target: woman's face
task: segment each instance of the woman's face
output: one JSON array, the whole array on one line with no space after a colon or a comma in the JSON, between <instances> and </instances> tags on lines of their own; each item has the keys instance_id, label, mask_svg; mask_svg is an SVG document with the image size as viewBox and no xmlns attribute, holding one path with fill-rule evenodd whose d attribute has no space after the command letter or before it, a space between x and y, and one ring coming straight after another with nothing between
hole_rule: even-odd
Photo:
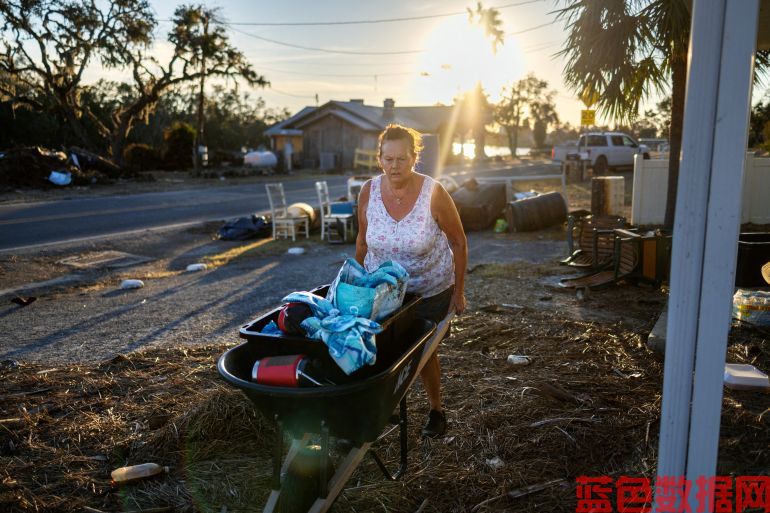
<instances>
[{"instance_id":1,"label":"woman's face","mask_svg":"<svg viewBox=\"0 0 770 513\"><path fill-rule=\"evenodd\" d=\"M413 167L415 163L415 157L410 150L410 145L408 141L404 139L397 139L393 140L387 140L382 143L381 148L380 163L387 177L396 184L408 180L412 172Z\"/></svg>"}]
</instances>

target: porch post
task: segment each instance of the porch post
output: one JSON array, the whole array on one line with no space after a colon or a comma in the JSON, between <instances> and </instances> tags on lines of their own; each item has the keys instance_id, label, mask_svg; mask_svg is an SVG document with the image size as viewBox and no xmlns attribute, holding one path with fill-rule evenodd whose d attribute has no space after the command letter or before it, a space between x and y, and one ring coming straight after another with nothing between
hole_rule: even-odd
<instances>
[{"instance_id":1,"label":"porch post","mask_svg":"<svg viewBox=\"0 0 770 513\"><path fill-rule=\"evenodd\" d=\"M735 271L736 253L741 211L741 196L758 13L758 0L693 0L692 23L681 163L675 220L659 450L658 477L685 477L691 481L690 507L696 511L697 478L715 476L722 397L722 384Z\"/></svg>"}]
</instances>

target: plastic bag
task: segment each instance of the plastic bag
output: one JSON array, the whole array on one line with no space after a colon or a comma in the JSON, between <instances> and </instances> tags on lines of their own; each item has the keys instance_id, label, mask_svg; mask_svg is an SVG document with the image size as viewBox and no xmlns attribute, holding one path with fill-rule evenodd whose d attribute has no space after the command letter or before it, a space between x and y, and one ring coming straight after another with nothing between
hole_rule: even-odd
<instances>
[{"instance_id":1,"label":"plastic bag","mask_svg":"<svg viewBox=\"0 0 770 513\"><path fill-rule=\"evenodd\" d=\"M409 276L405 269L397 262L391 260L384 262L375 272L369 273L354 259L347 259L332 283L327 294L327 299L344 315L352 315L380 321L394 312L401 307L406 291Z\"/></svg>"},{"instance_id":2,"label":"plastic bag","mask_svg":"<svg viewBox=\"0 0 770 513\"><path fill-rule=\"evenodd\" d=\"M245 240L258 237L263 238L267 237L271 235L272 225L268 222L264 216L259 216L253 215L249 217L243 217L227 221L218 231L219 238L223 240Z\"/></svg>"},{"instance_id":3,"label":"plastic bag","mask_svg":"<svg viewBox=\"0 0 770 513\"><path fill-rule=\"evenodd\" d=\"M732 316L740 321L761 326L770 326L770 292L754 290L738 289L733 297Z\"/></svg>"}]
</instances>

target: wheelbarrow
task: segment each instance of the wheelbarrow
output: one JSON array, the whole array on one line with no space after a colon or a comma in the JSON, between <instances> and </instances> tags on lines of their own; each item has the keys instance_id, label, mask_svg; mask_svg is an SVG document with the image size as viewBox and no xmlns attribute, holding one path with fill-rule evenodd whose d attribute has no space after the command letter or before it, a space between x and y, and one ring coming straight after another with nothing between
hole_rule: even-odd
<instances>
[{"instance_id":1,"label":"wheelbarrow","mask_svg":"<svg viewBox=\"0 0 770 513\"><path fill-rule=\"evenodd\" d=\"M277 318L280 307L242 327L241 334L247 341L225 352L218 361L218 372L230 383L243 391L266 418L273 420L276 426L276 438L273 446L271 492L263 509L264 513L325 512L330 508L360 462L368 453L388 480L398 480L407 468L407 412L406 393L429 358L435 351L448 326L450 316L436 326L433 322L414 317L414 307L421 299L407 296L403 307L383 322L383 331L376 336L377 362L346 376L341 371L328 373L335 365L329 356L327 347L321 342L300 337L265 335L258 332L264 325ZM250 380L252 368L256 361L264 357L299 353L321 360L327 376L335 384L315 387L283 387L260 384ZM400 440L400 466L391 474L371 444L399 428ZM330 437L337 440L337 449L343 447L335 467L330 454ZM398 424L386 430L396 406L399 405ZM284 459L284 434L293 440ZM324 296L327 289L323 287L312 292Z\"/></svg>"}]
</instances>

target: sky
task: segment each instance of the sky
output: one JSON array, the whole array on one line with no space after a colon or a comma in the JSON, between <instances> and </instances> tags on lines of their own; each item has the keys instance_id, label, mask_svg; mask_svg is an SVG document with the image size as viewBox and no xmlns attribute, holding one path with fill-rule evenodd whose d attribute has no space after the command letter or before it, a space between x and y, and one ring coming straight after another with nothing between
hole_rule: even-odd
<instances>
[{"instance_id":1,"label":"sky","mask_svg":"<svg viewBox=\"0 0 770 513\"><path fill-rule=\"evenodd\" d=\"M471 89L479 79L492 102L499 100L502 86L519 80L529 73L547 81L550 88L556 91L555 101L561 122L579 126L582 104L563 83L564 60L554 55L562 48L566 33L564 22L557 20L554 10L564 3L554 0L486 0L484 7L498 7L506 36L503 44L493 54L490 40L484 38L482 30L469 24L466 8L475 6L475 0L436 0L420 1L390 0L379 2L356 0L287 0L268 2L241 0L204 1L209 8L219 8L220 17L227 23L231 42L246 55L256 70L272 83L269 88L249 90L251 96L265 98L268 107L287 108L293 113L308 105L321 105L330 100L363 99L368 105L382 105L384 98L393 98L397 106L449 104L458 93ZM171 47L165 40L176 3L150 0L159 20L154 53L162 63L170 57ZM84 81L93 82L99 79L131 80L126 71L105 70L97 65L88 70ZM300 25L311 22L348 22L416 17L423 19L375 23L352 23L317 25ZM659 98L653 96L641 110L653 107ZM613 124L597 113L597 125ZM758 101L766 91L754 91L754 102Z\"/></svg>"},{"instance_id":2,"label":"sky","mask_svg":"<svg viewBox=\"0 0 770 513\"><path fill-rule=\"evenodd\" d=\"M246 55L257 71L270 81L271 88L249 90L253 97L262 96L269 107L287 107L293 114L306 105L322 104L330 100L363 99L368 105L382 105L384 98L393 98L397 106L450 104L458 92L471 89L479 79L491 101L498 101L502 85L516 81L532 72L556 91L557 110L562 121L579 126L582 103L564 87L561 76L563 61L553 56L561 47L564 36L563 22L557 22L552 11L557 7L553 0L483 1L484 7L498 7L506 34L504 44L493 54L491 42L479 27L469 24L466 8L475 6L475 2L463 0L421 1L390 0L382 2L354 0L286 0L275 2L256 2L244 0L221 0L204 4L220 9L220 15L227 23L231 42ZM384 23L324 25L317 26L257 25L263 23L339 22L420 17L430 18ZM162 60L170 54L170 45L163 42L171 23L160 21L157 31L159 43L153 52ZM150 0L160 20L169 20L178 3ZM94 68L84 77L87 82L100 78L125 79L120 72Z\"/></svg>"}]
</instances>

